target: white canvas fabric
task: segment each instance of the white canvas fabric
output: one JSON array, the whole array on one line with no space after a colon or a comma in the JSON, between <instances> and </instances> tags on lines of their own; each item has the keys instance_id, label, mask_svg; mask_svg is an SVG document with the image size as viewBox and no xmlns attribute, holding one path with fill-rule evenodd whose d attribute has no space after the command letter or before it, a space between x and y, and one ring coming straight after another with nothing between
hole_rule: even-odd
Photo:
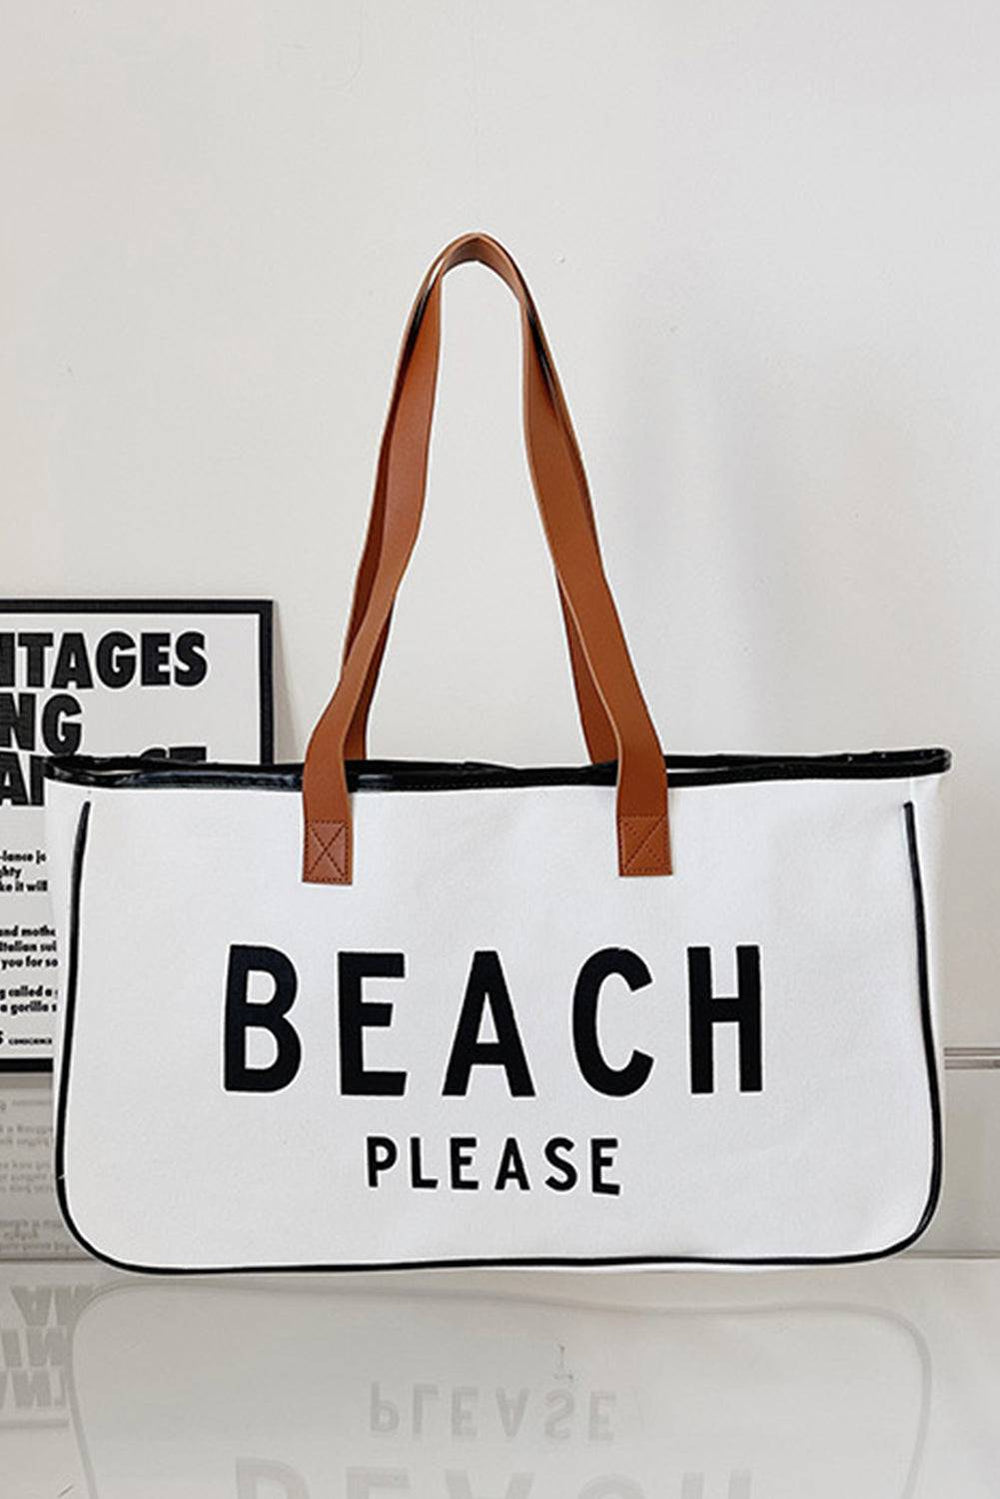
<instances>
[{"instance_id":1,"label":"white canvas fabric","mask_svg":"<svg viewBox=\"0 0 1000 1499\"><path fill-rule=\"evenodd\" d=\"M68 954L57 1114L59 1188L66 1221L87 1249L124 1267L194 1271L426 1265L552 1265L771 1264L875 1257L909 1244L930 1220L941 1177L941 1123L934 1027L934 899L941 751L821 759L685 760L671 773L670 810L676 872L668 879L622 880L613 861L614 785L605 783L531 784L543 777L454 767L373 769L352 792L358 853L352 885L303 884L297 772L69 761L48 784L50 835Z\"/></svg>"}]
</instances>

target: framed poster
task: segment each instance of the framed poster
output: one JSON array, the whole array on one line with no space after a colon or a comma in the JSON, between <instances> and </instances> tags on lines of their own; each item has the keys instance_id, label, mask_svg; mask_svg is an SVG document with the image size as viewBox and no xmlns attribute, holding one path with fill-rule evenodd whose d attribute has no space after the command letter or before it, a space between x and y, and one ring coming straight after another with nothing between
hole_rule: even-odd
<instances>
[{"instance_id":1,"label":"framed poster","mask_svg":"<svg viewBox=\"0 0 1000 1499\"><path fill-rule=\"evenodd\" d=\"M49 907L44 838L44 761L49 755L68 754L173 756L180 759L264 763L273 760L272 604L258 600L23 600L0 600L0 1071L51 1071L58 998L56 939Z\"/></svg>"},{"instance_id":2,"label":"framed poster","mask_svg":"<svg viewBox=\"0 0 1000 1499\"><path fill-rule=\"evenodd\" d=\"M3 1079L0 1089L0 1273L8 1261L48 1261L77 1258L81 1249L63 1224L57 1202L53 1171L53 1119L52 1092L48 1079L37 1075ZM0 1352L0 1388L2 1392L4 1360ZM0 1393L0 1422L2 1426L3 1400Z\"/></svg>"}]
</instances>

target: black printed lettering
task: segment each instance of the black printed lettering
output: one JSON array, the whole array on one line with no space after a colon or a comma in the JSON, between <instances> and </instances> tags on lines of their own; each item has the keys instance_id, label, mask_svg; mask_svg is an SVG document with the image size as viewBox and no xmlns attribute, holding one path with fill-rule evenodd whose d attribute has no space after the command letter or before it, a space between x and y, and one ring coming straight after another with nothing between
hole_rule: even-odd
<instances>
[{"instance_id":1,"label":"black printed lettering","mask_svg":"<svg viewBox=\"0 0 1000 1499\"><path fill-rule=\"evenodd\" d=\"M736 948L737 992L736 997L718 997L713 994L711 955L709 947L688 948L691 1091L696 1094L712 1093L714 1089L714 1025L735 1023L738 1027L739 1069L739 1088L741 1092L762 1092L762 1045L760 949L753 945L741 945Z\"/></svg>"},{"instance_id":2,"label":"black printed lettering","mask_svg":"<svg viewBox=\"0 0 1000 1499\"><path fill-rule=\"evenodd\" d=\"M340 1047L341 1091L346 1096L403 1096L406 1088L406 1072L373 1070L364 1066L364 1029L391 1026L392 1004L386 1001L366 1000L363 996L364 978L404 978L405 958L402 952L341 952L338 956L339 1037Z\"/></svg>"},{"instance_id":3,"label":"black printed lettering","mask_svg":"<svg viewBox=\"0 0 1000 1499\"><path fill-rule=\"evenodd\" d=\"M99 640L95 655L95 662L98 679L110 689L124 688L134 679L137 668L135 653L135 644L131 636L121 631L110 631Z\"/></svg>"},{"instance_id":4,"label":"black printed lettering","mask_svg":"<svg viewBox=\"0 0 1000 1499\"><path fill-rule=\"evenodd\" d=\"M47 699L42 711L41 728L41 739L46 750L53 755L76 754L82 741L82 724L69 721L75 718L79 719L82 710L76 699L68 694L57 694Z\"/></svg>"},{"instance_id":5,"label":"black printed lettering","mask_svg":"<svg viewBox=\"0 0 1000 1499\"><path fill-rule=\"evenodd\" d=\"M379 1176L393 1167L398 1159L398 1147L393 1139L382 1136L374 1136L367 1139L367 1183L370 1188L377 1187Z\"/></svg>"},{"instance_id":6,"label":"black printed lettering","mask_svg":"<svg viewBox=\"0 0 1000 1499\"><path fill-rule=\"evenodd\" d=\"M473 959L443 1088L444 1096L467 1096L472 1069L477 1066L501 1066L505 1070L511 1097L531 1097L535 1091L499 956L494 950L476 951ZM480 1034L487 1003L490 1010L496 1034L496 1041L481 1041Z\"/></svg>"},{"instance_id":7,"label":"black printed lettering","mask_svg":"<svg viewBox=\"0 0 1000 1499\"><path fill-rule=\"evenodd\" d=\"M572 1190L577 1184L580 1172L569 1158L574 1148L573 1140L563 1137L556 1137L547 1142L544 1152L546 1161L558 1175L550 1175L545 1178L545 1185L554 1191L563 1192Z\"/></svg>"},{"instance_id":8,"label":"black printed lettering","mask_svg":"<svg viewBox=\"0 0 1000 1499\"><path fill-rule=\"evenodd\" d=\"M606 948L592 955L583 965L576 984L573 1002L573 1036L577 1062L582 1076L594 1090L606 1096L619 1098L632 1095L644 1086L653 1068L653 1059L644 1052L634 1051L626 1064L620 1068L612 1068L603 1056L598 1033L598 1005L603 983L612 975L621 976L632 993L652 984L652 976L643 959L629 949Z\"/></svg>"},{"instance_id":9,"label":"black printed lettering","mask_svg":"<svg viewBox=\"0 0 1000 1499\"><path fill-rule=\"evenodd\" d=\"M71 687L77 690L93 688L93 677L89 663L86 642L82 632L68 631L61 637L51 678L51 686L56 689L65 689Z\"/></svg>"},{"instance_id":10,"label":"black printed lettering","mask_svg":"<svg viewBox=\"0 0 1000 1499\"><path fill-rule=\"evenodd\" d=\"M202 684L208 673L205 638L203 632L187 631L179 635L176 642L176 654L178 666L175 672L175 681L179 686L192 687Z\"/></svg>"},{"instance_id":11,"label":"black printed lettering","mask_svg":"<svg viewBox=\"0 0 1000 1499\"><path fill-rule=\"evenodd\" d=\"M230 949L227 975L224 1020L224 1089L229 1092L277 1092L288 1086L297 1074L301 1061L301 1044L298 1034L286 1017L296 998L297 978L293 964L284 953L270 947L234 945ZM274 1042L275 1054L273 1061L264 1067L249 1067L247 1060L247 1032L258 1028L269 1033ZM249 997L250 978L255 972L266 975L273 981L273 993L267 1001L251 1001Z\"/></svg>"},{"instance_id":12,"label":"black printed lettering","mask_svg":"<svg viewBox=\"0 0 1000 1499\"><path fill-rule=\"evenodd\" d=\"M171 681L170 656L170 634L161 632L149 632L142 635L140 644L141 660L141 681L143 686L169 686Z\"/></svg>"},{"instance_id":13,"label":"black printed lettering","mask_svg":"<svg viewBox=\"0 0 1000 1499\"><path fill-rule=\"evenodd\" d=\"M591 1141L591 1187L594 1194L620 1195L621 1185L607 1180L604 1173L614 1165L614 1156L619 1146L619 1141L615 1138L596 1138Z\"/></svg>"},{"instance_id":14,"label":"black printed lettering","mask_svg":"<svg viewBox=\"0 0 1000 1499\"><path fill-rule=\"evenodd\" d=\"M451 1137L449 1144L450 1168L450 1185L453 1190L479 1190L479 1181L469 1177L466 1173L473 1167L478 1141L476 1137Z\"/></svg>"},{"instance_id":15,"label":"black printed lettering","mask_svg":"<svg viewBox=\"0 0 1000 1499\"><path fill-rule=\"evenodd\" d=\"M530 1181L517 1140L510 1137L505 1141L494 1186L497 1191L505 1190L509 1182L515 1182L521 1191L530 1191Z\"/></svg>"},{"instance_id":16,"label":"black printed lettering","mask_svg":"<svg viewBox=\"0 0 1000 1499\"><path fill-rule=\"evenodd\" d=\"M36 708L37 698L29 693L17 694L3 691L0 695L0 748L30 751L35 747Z\"/></svg>"}]
</instances>

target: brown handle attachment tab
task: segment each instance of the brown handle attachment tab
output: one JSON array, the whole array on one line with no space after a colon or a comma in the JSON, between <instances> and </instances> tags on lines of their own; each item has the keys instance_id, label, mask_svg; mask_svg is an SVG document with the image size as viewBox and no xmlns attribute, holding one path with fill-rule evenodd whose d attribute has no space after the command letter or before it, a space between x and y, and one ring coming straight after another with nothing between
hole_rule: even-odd
<instances>
[{"instance_id":1,"label":"brown handle attachment tab","mask_svg":"<svg viewBox=\"0 0 1000 1499\"><path fill-rule=\"evenodd\" d=\"M421 287L405 333L381 454L369 533L361 566L340 680L310 739L303 772L304 832L303 878L308 883L350 884L353 864L352 820L344 763L350 747L363 747L365 719L385 647L396 595L418 535L422 515L440 343L441 281L452 267L473 259L489 267L513 290L520 306L523 338L525 427L533 485L570 629L570 645L581 704L588 702L587 739L604 749L601 736L609 725L619 769L616 808L619 874L629 876L670 874L666 772L662 752L639 687L603 569L582 463L537 311L521 274L508 253L491 237L472 233L453 242L436 258Z\"/></svg>"}]
</instances>

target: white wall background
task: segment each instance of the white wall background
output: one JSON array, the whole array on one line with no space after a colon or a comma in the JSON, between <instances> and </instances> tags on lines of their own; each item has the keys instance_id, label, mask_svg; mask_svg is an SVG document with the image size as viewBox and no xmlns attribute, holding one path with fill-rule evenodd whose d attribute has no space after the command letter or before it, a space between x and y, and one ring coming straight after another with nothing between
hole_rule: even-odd
<instances>
[{"instance_id":1,"label":"white wall background","mask_svg":"<svg viewBox=\"0 0 1000 1499\"><path fill-rule=\"evenodd\" d=\"M398 336L424 265L454 233L484 227L510 243L538 296L587 457L608 563L654 717L671 749L821 750L945 742L953 747L948 1041L1000 1045L996 992L1000 958L1000 261L1000 10L985 0L818 0L495 0L100 0L7 0L0 8L2 594L264 594L279 601L280 753L296 757L332 685ZM506 291L485 273L462 268L448 282L444 365L426 531L400 608L375 719L375 752L540 760L581 758L555 595L520 451L516 316Z\"/></svg>"}]
</instances>

